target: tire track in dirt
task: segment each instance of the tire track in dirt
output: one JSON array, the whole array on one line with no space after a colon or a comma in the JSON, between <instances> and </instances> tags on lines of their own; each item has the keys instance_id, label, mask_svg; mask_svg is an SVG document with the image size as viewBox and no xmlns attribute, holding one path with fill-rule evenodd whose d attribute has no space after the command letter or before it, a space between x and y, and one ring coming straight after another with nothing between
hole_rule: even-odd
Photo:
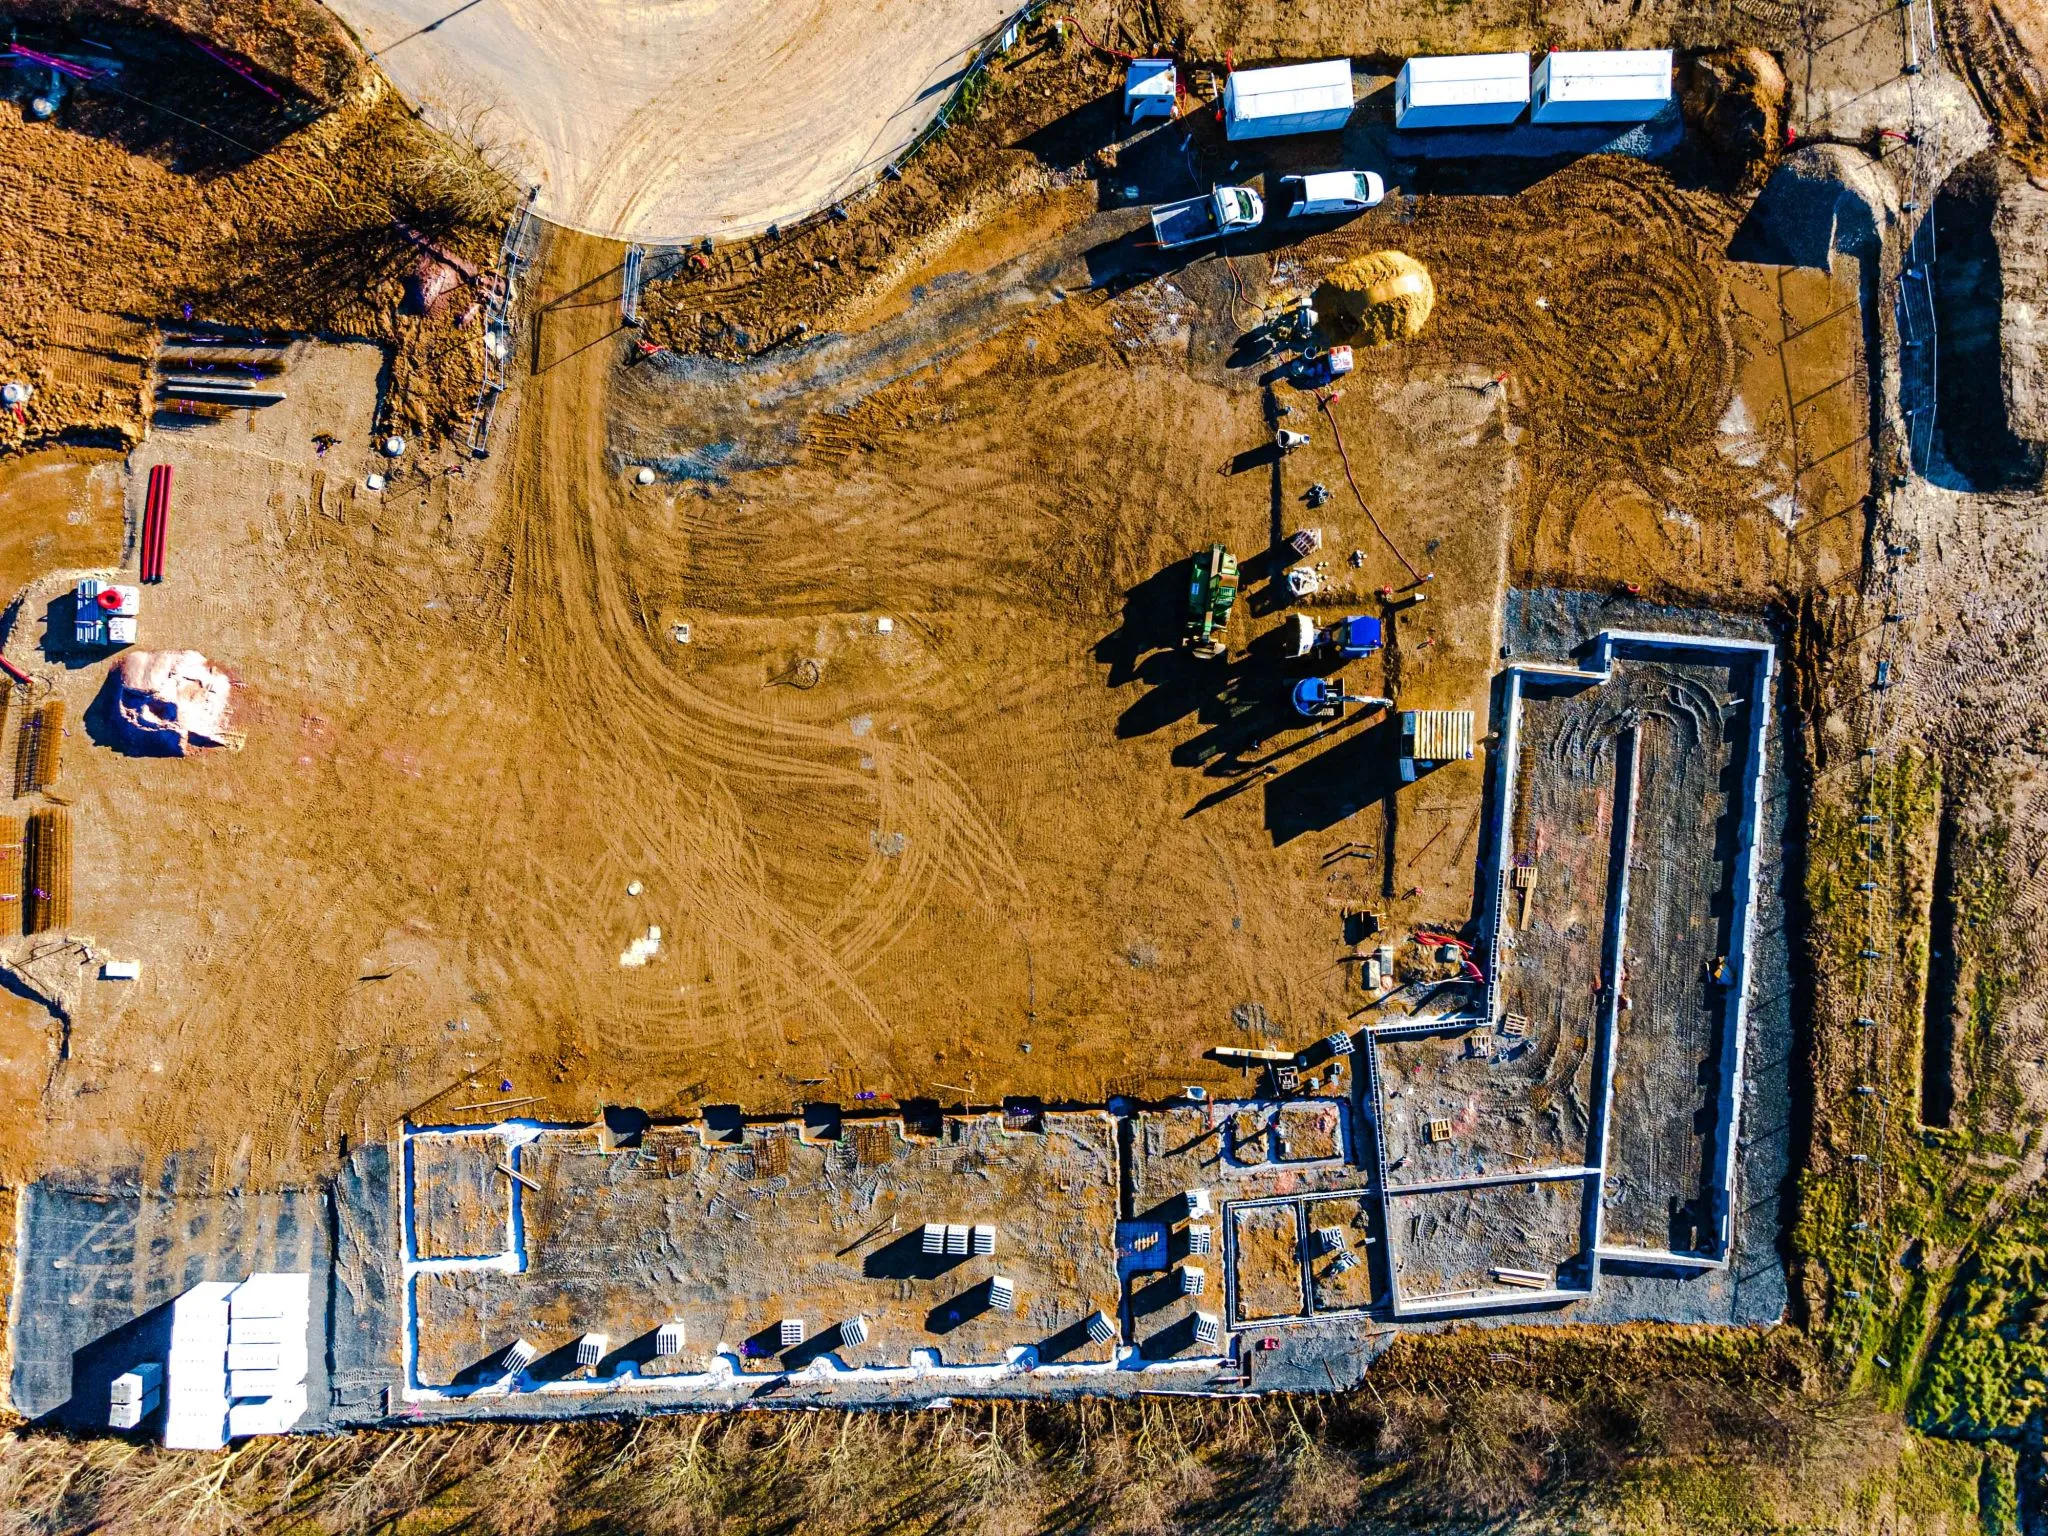
<instances>
[{"instance_id":1,"label":"tire track in dirt","mask_svg":"<svg viewBox=\"0 0 2048 1536\"><path fill-rule=\"evenodd\" d=\"M666 1028L686 1016L736 1044L802 1017L829 1036L846 1059L873 1065L893 1037L890 1022L855 979L901 938L942 880L982 898L1019 880L1000 838L961 781L908 737L858 742L840 729L779 718L713 697L666 666L627 571L629 514L608 462L602 401L616 350L606 339L615 311L590 304L543 311L567 358L527 384L508 516L512 571L507 662L534 676L551 727L578 743L585 791L634 834L652 869L691 868L696 878L672 893L687 942L733 956L707 998L657 997L659 970L633 974L616 986L603 1049L673 1053ZM856 806L882 833L903 835L900 853L874 852L812 920L771 895L770 866L793 859ZM550 239L551 282L571 292L616 266L615 247L559 232Z\"/></svg>"}]
</instances>

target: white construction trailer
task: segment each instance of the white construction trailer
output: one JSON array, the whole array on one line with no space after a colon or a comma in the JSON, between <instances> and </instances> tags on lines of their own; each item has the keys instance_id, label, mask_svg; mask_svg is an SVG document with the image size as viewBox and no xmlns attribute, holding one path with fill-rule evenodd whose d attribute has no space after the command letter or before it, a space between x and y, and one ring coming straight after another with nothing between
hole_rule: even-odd
<instances>
[{"instance_id":1,"label":"white construction trailer","mask_svg":"<svg viewBox=\"0 0 2048 1536\"><path fill-rule=\"evenodd\" d=\"M1177 96L1177 70L1173 59L1134 59L1128 66L1124 99L1125 116L1132 123L1155 119L1171 119L1174 115Z\"/></svg>"},{"instance_id":2,"label":"white construction trailer","mask_svg":"<svg viewBox=\"0 0 2048 1536\"><path fill-rule=\"evenodd\" d=\"M1539 125L1644 122L1668 108L1673 98L1673 54L1667 50L1549 52L1537 67L1531 86L1531 123Z\"/></svg>"},{"instance_id":3,"label":"white construction trailer","mask_svg":"<svg viewBox=\"0 0 2048 1536\"><path fill-rule=\"evenodd\" d=\"M1276 136L1341 130L1348 122L1354 103L1351 65L1347 59L1232 72L1223 90L1226 138L1233 141Z\"/></svg>"},{"instance_id":4,"label":"white construction trailer","mask_svg":"<svg viewBox=\"0 0 2048 1536\"><path fill-rule=\"evenodd\" d=\"M1530 101L1530 61L1524 53L1485 54L1410 58L1404 64L1396 80L1395 125L1397 129L1459 128L1501 126L1513 123Z\"/></svg>"}]
</instances>

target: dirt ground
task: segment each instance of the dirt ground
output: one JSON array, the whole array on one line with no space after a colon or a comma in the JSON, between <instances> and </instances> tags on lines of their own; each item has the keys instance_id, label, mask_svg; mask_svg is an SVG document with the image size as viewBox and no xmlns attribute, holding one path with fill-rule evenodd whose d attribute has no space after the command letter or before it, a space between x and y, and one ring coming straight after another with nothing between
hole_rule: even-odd
<instances>
[{"instance_id":1,"label":"dirt ground","mask_svg":"<svg viewBox=\"0 0 2048 1536\"><path fill-rule=\"evenodd\" d=\"M2036 0L1964 0L1940 9L1940 36L1951 56L1958 60L1999 136L2017 160L2037 174L2048 170L2048 78L2042 63L2048 56L2048 11Z\"/></svg>"},{"instance_id":2,"label":"dirt ground","mask_svg":"<svg viewBox=\"0 0 2048 1536\"><path fill-rule=\"evenodd\" d=\"M1933 744L1947 777L1902 863L1914 889L1886 938L1907 953L1883 1111L1996 1211L2040 1172L2044 792L2040 698L2041 499L2030 486L1916 485L1870 540L1869 376L1852 259L1821 273L1732 260L1749 205L1686 168L1596 157L1477 188L1421 179L1339 233L1151 275L1107 257L1137 219L1080 178L1086 121L1002 167L1000 220L933 169L794 239L721 249L704 271L654 292L652 333L708 355L640 365L617 333L618 246L565 236L546 249L495 459L371 456L378 424L443 425L475 376L474 332L403 320L388 200L320 250L299 239L294 172L324 159L344 183L399 120L371 93L247 163L178 170L195 142L88 115L38 127L0 107L0 209L63 238L0 246L26 302L0 328L0 366L38 381L26 440L82 428L133 436L154 327L197 291L203 312L372 337L399 348L304 346L289 404L249 420L159 428L126 466L66 449L1 469L0 577L33 584L6 643L70 708L62 796L79 843L73 949L25 968L60 1011L0 995L0 1174L142 1166L168 1187L293 1179L398 1123L507 1093L547 1116L931 1095L954 1102L1241 1086L1199 1057L1209 1044L1299 1043L1360 1017L1352 930L1469 923L1480 765L1384 793L1385 726L1360 713L1320 733L1277 717L1259 637L1279 621L1271 560L1252 575L1219 672L1194 671L1173 649L1173 563L1215 538L1248 555L1301 524L1324 530L1325 617L1378 607L1409 556L1437 574L1348 683L1418 706L1485 708L1506 585L1570 584L1827 617L1842 646L1884 619L1846 604L1866 557L1915 567L1883 750ZM169 579L145 599L145 644L198 646L235 672L245 749L187 761L123 758L104 742L104 665L40 654L61 582L117 563L151 463L179 472ZM1431 266L1440 305L1417 344L1365 359L1330 415L1233 358L1263 308L1348 256L1394 244ZM1493 1286L1464 1195L1413 1197L1399 1214L1410 1291ZM1976 1229L1945 1214L1924 1245L1825 1271L1830 1285L1941 1301L1917 1265L1958 1263ZM1858 810L1846 706L1871 691L1859 672L1809 717L1819 796ZM1571 1259L1578 1229L1562 1185L1498 1196L1539 1272ZM1898 1192L1923 1166L1851 1173L1863 1122L1824 1104L1808 1175ZM1340 24L1248 6L1198 18L1220 42L1297 37L1334 50ZM1867 1067L1848 995L1824 994L1815 1072L1842 1090ZM1902 1074L1933 1078L1918 1033L1948 1017L1954 1143ZM1167 1193L1212 1175L1218 1151L1177 1144L1154 1167ZM1975 932L1929 1008L1913 949ZM1076 112L1109 78L1094 72L1004 110ZM1512 46L1522 20L1471 10L1444 24ZM864 211L928 200L900 243ZM1896 51L1885 8L1841 46ZM1314 439L1284 461L1261 457L1280 419ZM93 981L92 957L140 959L138 984ZM1350 498L1336 427L1389 539ZM1668 36L1668 17L1561 17ZM1855 81L1797 82L1832 112ZM1752 4L1735 30L1792 26ZM1976 918L1930 919L1944 888ZM618 957L658 926L651 965ZM1317 1306L1344 1304L1317 1258ZM937 151L967 161L971 122Z\"/></svg>"},{"instance_id":3,"label":"dirt ground","mask_svg":"<svg viewBox=\"0 0 2048 1536\"><path fill-rule=\"evenodd\" d=\"M1862 536L1856 512L1786 485L1800 380L1757 359L1837 293L1822 283L1762 311L1719 253L1741 210L1636 162L1587 160L1508 198L1408 198L1296 250L1238 263L1253 300L1394 238L1435 270L1439 311L1417 346L1367 358L1330 410L1230 359L1248 317L1213 258L1159 281L1062 300L1044 286L1016 320L974 324L973 297L999 277L963 242L956 313L891 302L838 387L813 396L640 380L617 427L718 469L638 487L621 470L603 400L617 371L617 246L563 235L544 254L532 355L493 460L409 460L382 497L363 490L375 354L305 351L291 401L253 420L160 432L130 466L175 462L181 487L168 580L149 594L146 642L200 647L240 678L245 750L200 761L136 761L83 743L66 770L80 854L73 925L145 971L120 998L88 986L48 1093L69 1156L91 1163L127 1156L141 1123L152 1157L203 1147L221 1178L319 1163L408 1113L508 1081L564 1118L627 1102L661 1113L728 1101L767 1111L815 1098L1082 1099L1232 1079L1199 1057L1212 1044L1313 1040L1360 1010L1345 913L1372 912L1389 933L1471 920L1482 762L1454 765L1391 797L1390 726L1367 710L1318 732L1292 723L1254 640L1277 626L1275 566L1254 562L1229 661L1205 670L1175 651L1178 560L1215 538L1248 555L1300 524L1323 529L1321 616L1383 610L1378 588L1408 586L1401 555L1435 572L1425 604L1391 616L1389 649L1345 674L1351 690L1485 714L1506 582L1610 582L1622 570L1651 590L1752 604L1850 569ZM75 720L88 720L104 668L59 674ZM1282 461L1265 445L1281 404L1313 441ZM1331 418L1391 545L1350 501ZM622 969L620 953L651 926L663 931L653 964ZM1853 370L1855 334L1840 331L1813 369ZM935 363L891 382L915 344ZM1312 514L1301 497L1317 481L1337 494Z\"/></svg>"},{"instance_id":4,"label":"dirt ground","mask_svg":"<svg viewBox=\"0 0 2048 1536\"><path fill-rule=\"evenodd\" d=\"M46 76L12 68L0 80L0 216L17 235L0 247L0 271L13 298L0 317L0 375L35 388L23 412L0 415L0 448L64 442L127 447L139 441L154 409L150 378L159 322L371 337L394 348L390 380L376 424L411 435L466 427L482 376L482 338L473 288L463 282L434 315L411 314L404 301L423 251L398 228L402 220L457 258L486 268L495 252L508 191L413 121L379 77L353 74L330 110L299 94L245 81L181 36L160 27L30 7L15 28L20 43L95 62L102 78L68 90L47 122L30 117L29 96L47 88Z\"/></svg>"}]
</instances>

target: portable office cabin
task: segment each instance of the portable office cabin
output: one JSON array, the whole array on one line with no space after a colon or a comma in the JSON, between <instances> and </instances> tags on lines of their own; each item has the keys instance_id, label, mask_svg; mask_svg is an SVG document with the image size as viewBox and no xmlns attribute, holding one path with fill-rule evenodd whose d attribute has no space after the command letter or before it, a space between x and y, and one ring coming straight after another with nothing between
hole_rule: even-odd
<instances>
[{"instance_id":1,"label":"portable office cabin","mask_svg":"<svg viewBox=\"0 0 2048 1536\"><path fill-rule=\"evenodd\" d=\"M1538 65L1531 85L1531 123L1548 126L1588 123L1630 123L1647 121L1665 109L1673 99L1673 54L1667 50L1551 52Z\"/></svg>"},{"instance_id":2,"label":"portable office cabin","mask_svg":"<svg viewBox=\"0 0 2048 1536\"><path fill-rule=\"evenodd\" d=\"M1342 130L1348 121L1354 104L1351 64L1347 59L1232 72L1223 90L1226 137L1231 141L1294 134Z\"/></svg>"},{"instance_id":3,"label":"portable office cabin","mask_svg":"<svg viewBox=\"0 0 2048 1536\"><path fill-rule=\"evenodd\" d=\"M1530 67L1528 57L1520 52L1452 56L1411 58L1405 62L1396 80L1395 123L1397 129L1500 126L1514 122L1530 100Z\"/></svg>"},{"instance_id":4,"label":"portable office cabin","mask_svg":"<svg viewBox=\"0 0 2048 1536\"><path fill-rule=\"evenodd\" d=\"M1176 67L1173 59L1135 59L1128 65L1124 98L1125 117L1133 123L1153 119L1171 119L1174 114L1178 88Z\"/></svg>"}]
</instances>

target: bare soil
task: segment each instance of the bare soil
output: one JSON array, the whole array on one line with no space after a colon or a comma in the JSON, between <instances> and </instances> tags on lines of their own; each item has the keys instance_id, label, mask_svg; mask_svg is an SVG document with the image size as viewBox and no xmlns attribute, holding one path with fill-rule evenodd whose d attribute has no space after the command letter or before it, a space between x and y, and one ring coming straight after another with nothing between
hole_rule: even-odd
<instances>
[{"instance_id":1,"label":"bare soil","mask_svg":"<svg viewBox=\"0 0 2048 1536\"><path fill-rule=\"evenodd\" d=\"M331 109L285 91L266 96L170 30L94 17L89 26L36 13L18 32L23 42L74 54L87 34L109 74L69 90L50 121L31 121L23 98L0 100L0 217L16 235L0 247L0 271L13 298L0 318L0 375L35 387L24 413L0 415L0 449L66 441L128 447L141 439L151 407L147 373L160 325L335 333L378 340L394 351L388 391L370 418L407 435L448 433L465 424L481 379L482 343L475 293L463 285L433 317L404 312L406 285L422 254L398 227L402 220L460 258L487 268L502 230L495 212L481 224L436 195L425 170L457 156L415 121L375 74L356 74Z\"/></svg>"},{"instance_id":2,"label":"bare soil","mask_svg":"<svg viewBox=\"0 0 2048 1536\"><path fill-rule=\"evenodd\" d=\"M1781 369L1750 365L1836 289L1756 316L1721 253L1740 207L1637 162L1589 160L1509 197L1407 199L1283 255L1237 263L1252 303L1396 238L1436 274L1438 311L1415 346L1366 355L1329 413L1227 361L1248 312L1214 258L1119 295L1041 296L1013 322L970 331L921 373L851 379L823 414L777 405L795 441L727 459L728 472L637 487L619 470L602 401L618 361L618 247L560 236L534 296L533 357L493 460L410 462L381 497L361 488L376 367L370 352L299 357L292 401L256 419L160 434L134 463L176 462L182 487L169 580L149 594L148 642L201 647L241 678L246 750L197 762L140 762L88 747L66 768L79 845L75 927L146 966L121 1008L89 988L49 1102L80 1160L118 1157L143 1124L154 1156L204 1147L221 1177L318 1163L424 1105L486 1099L502 1081L569 1119L620 1101L667 1112L727 1101L766 1111L821 1097L1084 1100L1232 1081L1200 1053L1257 1031L1299 1045L1360 1010L1344 914L1372 912L1388 934L1471 921L1483 762L1450 765L1392 798L1390 728L1368 709L1317 732L1291 716L1255 643L1277 624L1276 563L1253 574L1228 661L1206 670L1177 653L1177 561L1217 538L1248 556L1299 524L1322 528L1320 616L1387 611L1390 647L1346 674L1352 691L1485 714L1506 582L1611 583L1617 566L1649 591L1757 605L1852 568L1862 531L1855 506L1806 500ZM625 425L704 454L720 430L648 374ZM887 303L872 330L882 367L926 322L927 305ZM1311 446L1272 462L1269 408L1289 402ZM1422 606L1389 612L1378 589L1410 585L1402 556L1435 573ZM74 720L88 718L103 668L62 673ZM664 935L653 965L622 969L619 955L651 926ZM1337 428L1385 538L1350 499ZM1075 212L1059 193L1033 204L1057 227ZM1300 498L1317 481L1336 496L1313 513Z\"/></svg>"}]
</instances>

